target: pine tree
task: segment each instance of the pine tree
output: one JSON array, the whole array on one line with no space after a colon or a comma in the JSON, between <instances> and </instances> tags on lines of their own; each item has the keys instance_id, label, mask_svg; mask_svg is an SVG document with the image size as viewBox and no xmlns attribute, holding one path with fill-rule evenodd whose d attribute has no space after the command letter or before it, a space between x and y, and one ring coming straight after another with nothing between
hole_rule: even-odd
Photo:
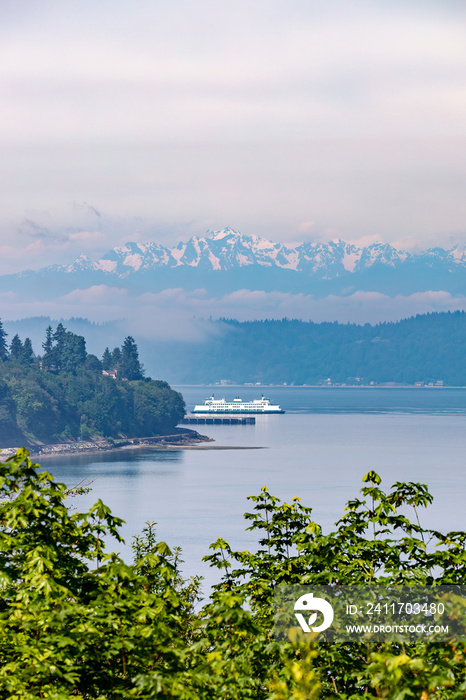
<instances>
[{"instance_id":1,"label":"pine tree","mask_svg":"<svg viewBox=\"0 0 466 700\"><path fill-rule=\"evenodd\" d=\"M16 360L21 360L23 353L23 345L20 339L18 334L15 334L11 341L10 346L10 358Z\"/></svg>"},{"instance_id":2,"label":"pine tree","mask_svg":"<svg viewBox=\"0 0 466 700\"><path fill-rule=\"evenodd\" d=\"M60 369L73 372L86 361L87 354L86 349L86 345L84 337L80 336L68 331L66 331L63 336L62 348L60 355Z\"/></svg>"},{"instance_id":3,"label":"pine tree","mask_svg":"<svg viewBox=\"0 0 466 700\"><path fill-rule=\"evenodd\" d=\"M127 336L122 346L121 352L120 373L120 378L124 378L130 380L139 380L143 378L143 371L139 359L138 349L134 340L131 336Z\"/></svg>"},{"instance_id":4,"label":"pine tree","mask_svg":"<svg viewBox=\"0 0 466 700\"><path fill-rule=\"evenodd\" d=\"M8 355L8 353L6 341L7 333L4 331L2 323L0 319L0 359L5 360L7 359Z\"/></svg>"},{"instance_id":5,"label":"pine tree","mask_svg":"<svg viewBox=\"0 0 466 700\"><path fill-rule=\"evenodd\" d=\"M45 341L41 344L44 351L43 362L42 366L45 370L50 367L54 364L53 349L53 328L49 325L46 330L46 336Z\"/></svg>"},{"instance_id":6,"label":"pine tree","mask_svg":"<svg viewBox=\"0 0 466 700\"><path fill-rule=\"evenodd\" d=\"M104 370L110 370L112 367L112 352L111 354L108 347L106 347L103 354L102 359L102 366Z\"/></svg>"},{"instance_id":7,"label":"pine tree","mask_svg":"<svg viewBox=\"0 0 466 700\"><path fill-rule=\"evenodd\" d=\"M34 354L32 345L31 341L29 337L27 337L24 342L23 346L22 357L22 362L25 364L31 364L34 359Z\"/></svg>"},{"instance_id":8,"label":"pine tree","mask_svg":"<svg viewBox=\"0 0 466 700\"><path fill-rule=\"evenodd\" d=\"M117 372L120 370L121 356L121 352L120 348L117 347L112 351L111 356L111 368L112 370L116 370Z\"/></svg>"},{"instance_id":9,"label":"pine tree","mask_svg":"<svg viewBox=\"0 0 466 700\"><path fill-rule=\"evenodd\" d=\"M53 345L53 330L51 326L49 325L46 330L46 338L44 342L43 344L42 342L42 347L44 350L45 354L49 354L51 352Z\"/></svg>"},{"instance_id":10,"label":"pine tree","mask_svg":"<svg viewBox=\"0 0 466 700\"><path fill-rule=\"evenodd\" d=\"M53 335L53 339L55 342L54 350L55 362L57 369L60 369L63 363L63 355L65 347L66 339L66 329L61 322L57 326L55 333Z\"/></svg>"}]
</instances>

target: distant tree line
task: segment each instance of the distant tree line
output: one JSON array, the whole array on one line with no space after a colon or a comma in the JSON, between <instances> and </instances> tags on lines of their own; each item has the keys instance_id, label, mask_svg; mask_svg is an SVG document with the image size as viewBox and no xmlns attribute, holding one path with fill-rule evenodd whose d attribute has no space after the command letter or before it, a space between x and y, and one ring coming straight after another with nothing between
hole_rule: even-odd
<instances>
[{"instance_id":1,"label":"distant tree line","mask_svg":"<svg viewBox=\"0 0 466 700\"><path fill-rule=\"evenodd\" d=\"M157 363L170 382L195 384L212 383L224 379L237 383L253 382L299 384L345 383L350 384L379 384L391 382L406 384L443 382L447 386L466 386L466 315L464 311L420 315L402 321L369 325L305 322L298 320L274 320L242 322L224 319L214 322L207 342L185 342L159 343L156 348Z\"/></svg>"},{"instance_id":2,"label":"distant tree line","mask_svg":"<svg viewBox=\"0 0 466 700\"><path fill-rule=\"evenodd\" d=\"M60 322L54 331L50 325L46 330L42 356L35 357L30 339L21 340L18 335L14 335L8 347L6 334L0 320L0 446L85 439L98 437L143 436L162 434L173 429L184 414L184 402L180 394L172 390L166 382L145 378L136 342L128 335L120 348L115 348L111 354L107 348L102 359L86 352L85 338L68 331ZM112 372L103 372L106 367Z\"/></svg>"}]
</instances>

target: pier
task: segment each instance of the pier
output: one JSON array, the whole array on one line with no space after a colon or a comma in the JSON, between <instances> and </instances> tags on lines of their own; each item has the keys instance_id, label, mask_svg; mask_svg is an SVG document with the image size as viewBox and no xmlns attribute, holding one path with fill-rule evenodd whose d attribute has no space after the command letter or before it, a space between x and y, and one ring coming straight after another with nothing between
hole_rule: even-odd
<instances>
[{"instance_id":1,"label":"pier","mask_svg":"<svg viewBox=\"0 0 466 700\"><path fill-rule=\"evenodd\" d=\"M206 416L186 416L180 423L187 424L220 425L222 424L241 425L254 425L256 421L254 416Z\"/></svg>"}]
</instances>

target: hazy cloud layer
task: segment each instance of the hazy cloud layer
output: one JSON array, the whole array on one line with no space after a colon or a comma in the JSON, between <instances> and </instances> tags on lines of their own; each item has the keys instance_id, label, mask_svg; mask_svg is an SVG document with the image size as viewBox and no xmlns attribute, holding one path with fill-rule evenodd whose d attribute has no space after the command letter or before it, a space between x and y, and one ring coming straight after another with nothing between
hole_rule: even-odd
<instances>
[{"instance_id":1,"label":"hazy cloud layer","mask_svg":"<svg viewBox=\"0 0 466 700\"><path fill-rule=\"evenodd\" d=\"M2 112L0 183L3 199L0 222L2 272L69 260L83 250L97 254L125 240L158 239L167 244L225 224L283 242L339 236L351 240L369 237L425 247L434 243L446 246L466 238L466 43L464 39L465 2L337 0L223 0L175 0L169 4L144 0L134 3L47 0L36 4L20 0L1 4L0 89Z\"/></svg>"},{"instance_id":2,"label":"hazy cloud layer","mask_svg":"<svg viewBox=\"0 0 466 700\"><path fill-rule=\"evenodd\" d=\"M365 323L376 323L380 321L394 321L420 313L454 310L466 310L466 297L461 296L455 297L444 291L426 292L392 298L376 292L357 292L345 297L331 295L319 300L310 295L242 290L217 298L209 297L203 288L189 293L181 289L169 289L159 293L148 293L137 296L130 296L127 290L98 285L87 289L77 289L52 302L19 302L13 293L0 294L0 306L4 319L15 320L27 317L40 316L68 319L72 317L83 317L95 321L122 320L127 333L131 333L140 338L157 338L195 340L204 340L206 326L205 321L209 319L234 318L241 320L295 318L317 322L326 321Z\"/></svg>"}]
</instances>

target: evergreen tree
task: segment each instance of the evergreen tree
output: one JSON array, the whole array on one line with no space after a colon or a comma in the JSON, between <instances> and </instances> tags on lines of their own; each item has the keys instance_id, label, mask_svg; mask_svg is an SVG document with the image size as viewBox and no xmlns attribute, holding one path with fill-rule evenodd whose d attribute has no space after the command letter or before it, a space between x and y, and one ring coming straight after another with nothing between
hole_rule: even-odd
<instances>
[{"instance_id":1,"label":"evergreen tree","mask_svg":"<svg viewBox=\"0 0 466 700\"><path fill-rule=\"evenodd\" d=\"M112 351L111 356L111 369L119 371L120 367L121 357L121 352L120 348L117 347Z\"/></svg>"},{"instance_id":2,"label":"evergreen tree","mask_svg":"<svg viewBox=\"0 0 466 700\"><path fill-rule=\"evenodd\" d=\"M103 354L102 359L102 368L105 370L110 370L112 367L112 355L110 352L108 347L106 347Z\"/></svg>"},{"instance_id":3,"label":"evergreen tree","mask_svg":"<svg viewBox=\"0 0 466 700\"><path fill-rule=\"evenodd\" d=\"M42 344L42 346L44 353L42 364L43 368L46 369L50 368L54 364L53 349L53 328L49 325L46 330L46 336L45 340Z\"/></svg>"},{"instance_id":4,"label":"evergreen tree","mask_svg":"<svg viewBox=\"0 0 466 700\"><path fill-rule=\"evenodd\" d=\"M12 395L12 391L7 382L0 378L0 438L2 447L11 446L18 444L18 439L21 439L21 432L18 427L17 422L17 416L16 403Z\"/></svg>"},{"instance_id":5,"label":"evergreen tree","mask_svg":"<svg viewBox=\"0 0 466 700\"><path fill-rule=\"evenodd\" d=\"M23 353L23 345L20 339L18 334L15 334L10 344L10 358L16 360L21 360Z\"/></svg>"},{"instance_id":6,"label":"evergreen tree","mask_svg":"<svg viewBox=\"0 0 466 700\"><path fill-rule=\"evenodd\" d=\"M137 346L134 340L131 336L127 336L122 346L121 352L120 373L120 378L124 378L130 380L139 380L143 378L143 372L142 367L139 361L139 355Z\"/></svg>"},{"instance_id":7,"label":"evergreen tree","mask_svg":"<svg viewBox=\"0 0 466 700\"><path fill-rule=\"evenodd\" d=\"M22 360L24 364L31 364L34 358L34 354L31 341L29 337L27 337L24 342L23 346L22 355Z\"/></svg>"},{"instance_id":8,"label":"evergreen tree","mask_svg":"<svg viewBox=\"0 0 466 700\"><path fill-rule=\"evenodd\" d=\"M17 334L11 343L12 351L11 359L1 364L0 391L0 448L36 440L46 442L67 441L85 435L88 439L103 435L113 437L121 434L137 437L171 432L184 415L184 403L180 394L171 390L165 382L147 380L139 383L114 381L102 376L102 364L96 356L86 353L84 338L68 331L63 335L62 366L58 368L54 358L55 348L52 331L48 329L48 340L43 344L47 350L47 363L44 358L40 367L35 361L30 338L22 343ZM132 358L137 376L142 374L134 341L127 338L125 352ZM118 347L115 351L115 361L121 360L121 351ZM2 667L0 662L0 689Z\"/></svg>"},{"instance_id":9,"label":"evergreen tree","mask_svg":"<svg viewBox=\"0 0 466 700\"><path fill-rule=\"evenodd\" d=\"M8 353L6 341L7 333L4 331L2 323L0 319L0 359L5 360L7 359L8 355Z\"/></svg>"},{"instance_id":10,"label":"evergreen tree","mask_svg":"<svg viewBox=\"0 0 466 700\"><path fill-rule=\"evenodd\" d=\"M85 362L85 369L95 372L102 373L102 362L95 355L91 354L87 354Z\"/></svg>"},{"instance_id":11,"label":"evergreen tree","mask_svg":"<svg viewBox=\"0 0 466 700\"><path fill-rule=\"evenodd\" d=\"M53 335L53 339L55 342L54 350L55 362L57 369L61 369L63 363L64 357L63 357L65 348L66 340L66 329L61 322L57 326L55 333Z\"/></svg>"},{"instance_id":12,"label":"evergreen tree","mask_svg":"<svg viewBox=\"0 0 466 700\"><path fill-rule=\"evenodd\" d=\"M74 372L76 368L85 363L87 355L85 341L84 337L80 336L68 331L66 331L63 336L63 340L59 339L62 344L60 356L60 369L67 371Z\"/></svg>"},{"instance_id":13,"label":"evergreen tree","mask_svg":"<svg viewBox=\"0 0 466 700\"><path fill-rule=\"evenodd\" d=\"M46 338L42 345L45 355L47 355L51 353L53 345L53 330L51 326L49 325L46 330Z\"/></svg>"}]
</instances>

